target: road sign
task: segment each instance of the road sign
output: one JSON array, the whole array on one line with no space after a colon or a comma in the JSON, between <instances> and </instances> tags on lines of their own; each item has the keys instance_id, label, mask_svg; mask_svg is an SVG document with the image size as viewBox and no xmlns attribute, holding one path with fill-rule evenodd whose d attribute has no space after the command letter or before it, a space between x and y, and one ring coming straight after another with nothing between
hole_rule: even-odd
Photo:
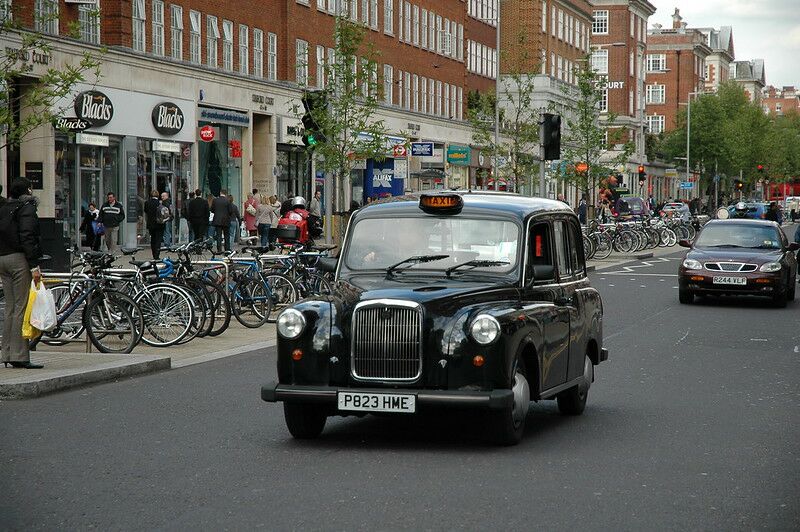
<instances>
[{"instance_id":1,"label":"road sign","mask_svg":"<svg viewBox=\"0 0 800 532\"><path fill-rule=\"evenodd\" d=\"M393 153L394 157L405 157L407 154L407 150L405 146L400 144L393 146Z\"/></svg>"},{"instance_id":2,"label":"road sign","mask_svg":"<svg viewBox=\"0 0 800 532\"><path fill-rule=\"evenodd\" d=\"M430 142L411 142L411 156L433 156L434 147L434 143Z\"/></svg>"},{"instance_id":3,"label":"road sign","mask_svg":"<svg viewBox=\"0 0 800 532\"><path fill-rule=\"evenodd\" d=\"M680 183L680 189L692 189L693 187L693 183L688 181L683 181L681 182Z\"/></svg>"},{"instance_id":4,"label":"road sign","mask_svg":"<svg viewBox=\"0 0 800 532\"><path fill-rule=\"evenodd\" d=\"M720 176L718 175L714 175L713 177L713 181L714 183L718 183L720 180Z\"/></svg>"}]
</instances>

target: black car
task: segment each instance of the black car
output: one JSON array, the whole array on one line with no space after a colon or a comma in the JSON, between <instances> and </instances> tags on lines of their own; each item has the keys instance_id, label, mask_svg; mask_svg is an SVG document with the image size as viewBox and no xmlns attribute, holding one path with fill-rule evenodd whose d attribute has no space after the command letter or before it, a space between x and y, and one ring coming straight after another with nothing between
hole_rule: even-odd
<instances>
[{"instance_id":1,"label":"black car","mask_svg":"<svg viewBox=\"0 0 800 532\"><path fill-rule=\"evenodd\" d=\"M744 295L769 297L777 307L785 307L788 301L795 300L797 261L795 254L798 248L798 243L791 243L776 222L741 218L739 219L713 220L706 224L693 243L681 241L682 246L691 248L679 268L679 301L683 304L691 304L697 295Z\"/></svg>"},{"instance_id":2,"label":"black car","mask_svg":"<svg viewBox=\"0 0 800 532\"><path fill-rule=\"evenodd\" d=\"M580 227L576 215L561 202L500 193L452 192L394 197L360 209L352 215L338 262L332 294L300 301L278 315L278 381L262 386L261 397L268 402L283 401L287 429L297 438L314 438L322 432L328 415L409 414L431 411L439 407L481 410L487 414L491 433L499 443L512 444L521 439L530 400L556 399L561 413L576 415L583 412L596 365L607 358L602 335L603 306L598 291L591 287L586 272Z\"/></svg>"}]
</instances>

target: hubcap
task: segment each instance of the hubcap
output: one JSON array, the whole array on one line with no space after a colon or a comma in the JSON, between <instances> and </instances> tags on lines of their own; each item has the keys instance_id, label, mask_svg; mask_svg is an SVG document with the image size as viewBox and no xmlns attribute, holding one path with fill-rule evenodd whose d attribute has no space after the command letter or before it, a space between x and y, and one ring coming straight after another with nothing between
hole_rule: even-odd
<instances>
[{"instance_id":1,"label":"hubcap","mask_svg":"<svg viewBox=\"0 0 800 532\"><path fill-rule=\"evenodd\" d=\"M527 414L530 401L530 391L528 383L523 374L518 371L515 374L514 384L512 389L514 397L514 403L512 413L512 417L515 428L521 424Z\"/></svg>"}]
</instances>

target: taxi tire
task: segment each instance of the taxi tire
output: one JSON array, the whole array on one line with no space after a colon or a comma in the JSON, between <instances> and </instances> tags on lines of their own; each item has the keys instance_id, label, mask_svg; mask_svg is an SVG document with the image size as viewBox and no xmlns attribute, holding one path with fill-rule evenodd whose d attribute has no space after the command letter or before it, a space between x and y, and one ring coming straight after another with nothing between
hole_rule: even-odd
<instances>
[{"instance_id":1,"label":"taxi tire","mask_svg":"<svg viewBox=\"0 0 800 532\"><path fill-rule=\"evenodd\" d=\"M583 382L565 391L560 393L556 396L559 412L564 415L569 415L573 416L580 415L584 412L588 397L588 393L593 379L593 365L590 357L586 354L584 362L584 367Z\"/></svg>"},{"instance_id":2,"label":"taxi tire","mask_svg":"<svg viewBox=\"0 0 800 532\"><path fill-rule=\"evenodd\" d=\"M682 304L686 304L688 305L693 303L694 299L694 294L691 290L685 289L679 289L679 302Z\"/></svg>"},{"instance_id":3,"label":"taxi tire","mask_svg":"<svg viewBox=\"0 0 800 532\"><path fill-rule=\"evenodd\" d=\"M310 439L317 438L322 432L326 424L327 416L318 406L300 403L288 403L284 402L284 416L287 427L292 436L297 439Z\"/></svg>"},{"instance_id":4,"label":"taxi tire","mask_svg":"<svg viewBox=\"0 0 800 532\"><path fill-rule=\"evenodd\" d=\"M509 384L509 388L515 391L515 400L519 396L520 400L514 402L519 404L516 411L514 407L507 409L490 413L491 438L497 445L510 446L518 444L521 440L524 432L526 419L530 403L530 387L526 378L525 368L523 360L519 357L515 364L512 378ZM522 408L522 413L517 409Z\"/></svg>"}]
</instances>

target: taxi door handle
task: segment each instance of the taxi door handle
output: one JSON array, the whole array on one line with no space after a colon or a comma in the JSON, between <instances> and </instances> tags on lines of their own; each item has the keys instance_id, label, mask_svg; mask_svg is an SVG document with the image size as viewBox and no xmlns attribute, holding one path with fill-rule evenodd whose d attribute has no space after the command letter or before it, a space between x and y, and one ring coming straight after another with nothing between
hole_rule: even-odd
<instances>
[{"instance_id":1,"label":"taxi door handle","mask_svg":"<svg viewBox=\"0 0 800 532\"><path fill-rule=\"evenodd\" d=\"M573 301L574 300L570 297L563 296L559 296L554 299L554 304L557 306L567 306L572 305Z\"/></svg>"}]
</instances>

